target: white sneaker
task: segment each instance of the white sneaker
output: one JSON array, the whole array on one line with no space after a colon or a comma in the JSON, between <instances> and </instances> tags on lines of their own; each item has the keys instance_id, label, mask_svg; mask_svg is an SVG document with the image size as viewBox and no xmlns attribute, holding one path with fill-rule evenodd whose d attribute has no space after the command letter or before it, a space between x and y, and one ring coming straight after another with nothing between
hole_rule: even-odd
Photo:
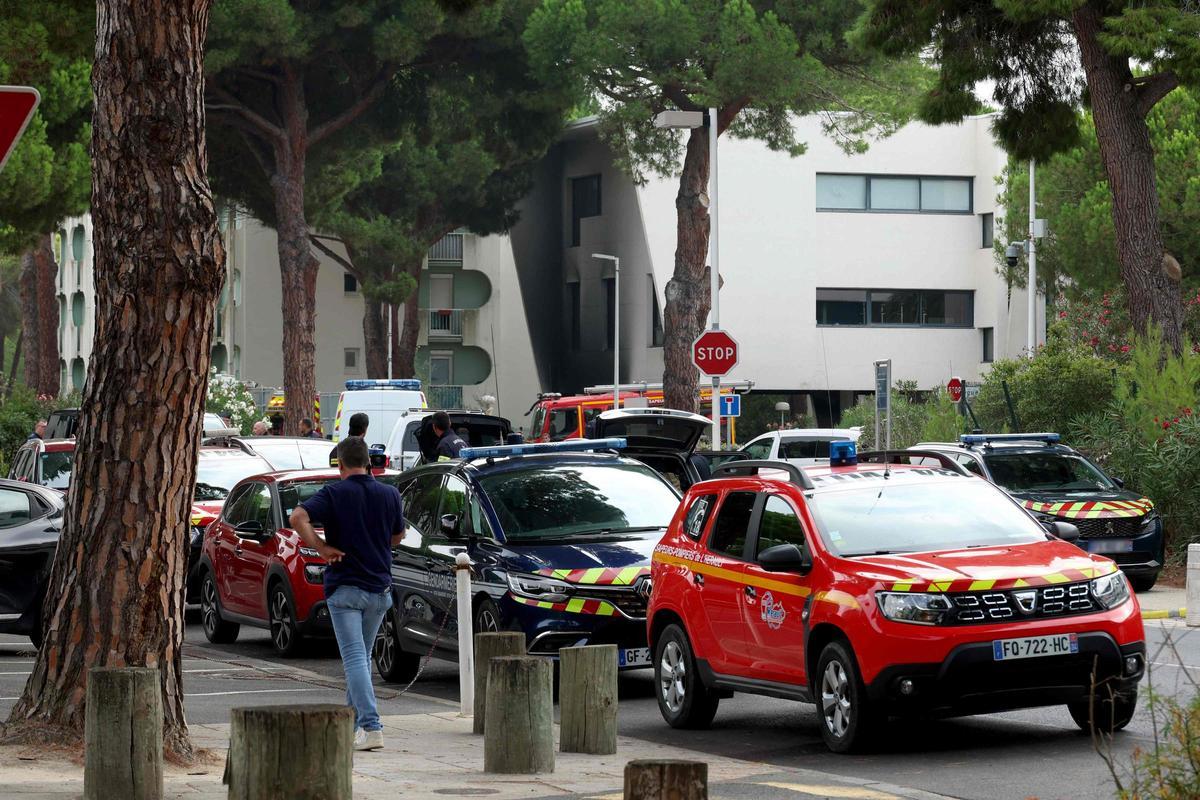
<instances>
[{"instance_id":1,"label":"white sneaker","mask_svg":"<svg viewBox=\"0 0 1200 800\"><path fill-rule=\"evenodd\" d=\"M384 748L384 742L381 730L369 731L362 729L356 729L354 736L353 746L355 751L369 751Z\"/></svg>"}]
</instances>

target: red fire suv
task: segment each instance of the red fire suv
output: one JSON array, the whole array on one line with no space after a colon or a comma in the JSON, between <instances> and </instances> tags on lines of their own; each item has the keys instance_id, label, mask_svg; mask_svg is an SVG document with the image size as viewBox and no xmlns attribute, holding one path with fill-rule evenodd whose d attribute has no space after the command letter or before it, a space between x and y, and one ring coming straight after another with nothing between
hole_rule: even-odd
<instances>
[{"instance_id":1,"label":"red fire suv","mask_svg":"<svg viewBox=\"0 0 1200 800\"><path fill-rule=\"evenodd\" d=\"M745 461L717 467L712 480L693 485L653 556L648 628L660 712L673 727L704 727L713 719L719 699L744 691L817 704L824 741L834 752L849 752L865 746L887 717L913 714L962 715L1065 703L1075 721L1085 729L1119 730L1132 718L1145 665L1144 633L1138 605L1112 560L1083 552L1067 540L1079 534L1067 523L1042 525L1005 493L945 458L939 467L858 461L847 442L835 443L842 466L801 468L781 462Z\"/></svg>"}]
</instances>

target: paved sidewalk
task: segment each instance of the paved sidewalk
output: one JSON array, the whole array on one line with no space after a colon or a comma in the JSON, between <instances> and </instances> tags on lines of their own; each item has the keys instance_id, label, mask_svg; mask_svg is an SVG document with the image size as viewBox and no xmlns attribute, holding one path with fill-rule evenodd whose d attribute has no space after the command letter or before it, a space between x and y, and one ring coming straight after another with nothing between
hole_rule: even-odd
<instances>
[{"instance_id":1,"label":"paved sidewalk","mask_svg":"<svg viewBox=\"0 0 1200 800\"><path fill-rule=\"evenodd\" d=\"M397 798L439 798L477 795L502 800L572 796L618 800L622 797L624 764L635 758L682 758L708 761L710 792L714 797L795 798L833 797L866 800L942 800L943 795L805 769L789 769L757 762L715 757L626 737L619 738L619 751L614 757L557 753L555 773L533 776L504 776L483 774L483 737L471 734L471 720L449 711L383 717L387 747L380 751L354 754L354 796L359 800L393 800ZM82 765L36 748L0 746L0 798L7 800L63 800L82 795ZM195 745L213 751L207 762L190 768L167 767L165 799L223 800L227 793L221 782L229 725L198 725L190 727Z\"/></svg>"},{"instance_id":2,"label":"paved sidewalk","mask_svg":"<svg viewBox=\"0 0 1200 800\"><path fill-rule=\"evenodd\" d=\"M1186 618L1186 593L1185 588L1156 585L1151 591L1138 594L1137 598L1142 610L1142 615L1144 619Z\"/></svg>"}]
</instances>

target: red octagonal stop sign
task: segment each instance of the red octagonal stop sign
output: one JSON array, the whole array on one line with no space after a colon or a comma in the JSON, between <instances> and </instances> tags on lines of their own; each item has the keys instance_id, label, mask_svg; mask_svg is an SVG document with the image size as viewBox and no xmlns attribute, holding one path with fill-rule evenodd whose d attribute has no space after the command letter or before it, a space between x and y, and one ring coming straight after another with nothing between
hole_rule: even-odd
<instances>
[{"instance_id":1,"label":"red octagonal stop sign","mask_svg":"<svg viewBox=\"0 0 1200 800\"><path fill-rule=\"evenodd\" d=\"M693 342L693 362L704 374L715 377L725 375L738 364L738 346L735 340L724 330L708 330Z\"/></svg>"},{"instance_id":2,"label":"red octagonal stop sign","mask_svg":"<svg viewBox=\"0 0 1200 800\"><path fill-rule=\"evenodd\" d=\"M964 385L960 377L952 377L947 384L947 390L949 398L956 403L962 400Z\"/></svg>"}]
</instances>

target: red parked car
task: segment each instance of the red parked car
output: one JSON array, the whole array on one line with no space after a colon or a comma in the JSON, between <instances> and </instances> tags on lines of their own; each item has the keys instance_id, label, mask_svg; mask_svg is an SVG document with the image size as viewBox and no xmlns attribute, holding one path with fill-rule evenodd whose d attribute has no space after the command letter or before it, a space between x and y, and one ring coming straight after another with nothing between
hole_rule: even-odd
<instances>
[{"instance_id":1,"label":"red parked car","mask_svg":"<svg viewBox=\"0 0 1200 800\"><path fill-rule=\"evenodd\" d=\"M1066 540L1079 533L1068 523L1041 524L1002 490L948 462L939 467L857 462L849 442L846 466L801 468L781 462L745 461L717 467L712 480L692 486L653 557L648 629L660 713L672 727L706 727L722 699L743 691L817 704L824 741L835 753L857 750L876 734L887 717L919 714L962 715L1064 703L1080 727L1122 729L1133 715L1145 661L1144 633L1137 601L1111 559L1087 554Z\"/></svg>"},{"instance_id":2,"label":"red parked car","mask_svg":"<svg viewBox=\"0 0 1200 800\"><path fill-rule=\"evenodd\" d=\"M338 471L329 469L261 474L244 479L233 488L217 519L206 528L198 570L203 626L209 642L226 643L235 641L243 624L269 629L273 646L281 656L295 655L307 637L331 638L333 631L325 601L323 579L326 562L302 543L297 533L287 526L291 511L326 484L340 480ZM401 473L378 469L375 478L395 483Z\"/></svg>"}]
</instances>

